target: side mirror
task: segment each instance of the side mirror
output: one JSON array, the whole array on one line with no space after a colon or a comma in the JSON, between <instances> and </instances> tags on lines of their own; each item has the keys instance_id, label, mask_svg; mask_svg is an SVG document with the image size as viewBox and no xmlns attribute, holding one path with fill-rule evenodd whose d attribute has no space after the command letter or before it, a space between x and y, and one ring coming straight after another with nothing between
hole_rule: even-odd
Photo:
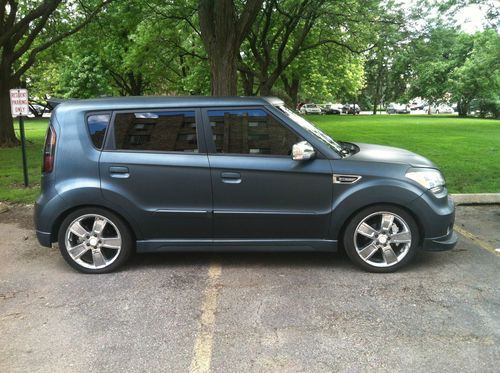
<instances>
[{"instance_id":1,"label":"side mirror","mask_svg":"<svg viewBox=\"0 0 500 373\"><path fill-rule=\"evenodd\" d=\"M296 161L300 161L313 159L314 158L316 154L314 149L311 145L311 144L306 141L302 141L293 145L292 150L292 159Z\"/></svg>"}]
</instances>

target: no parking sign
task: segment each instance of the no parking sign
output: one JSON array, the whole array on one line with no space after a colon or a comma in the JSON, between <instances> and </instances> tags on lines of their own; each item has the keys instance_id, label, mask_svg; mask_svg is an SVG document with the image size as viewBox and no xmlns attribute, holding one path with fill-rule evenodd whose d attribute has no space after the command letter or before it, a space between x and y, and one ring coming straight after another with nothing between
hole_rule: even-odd
<instances>
[{"instance_id":1,"label":"no parking sign","mask_svg":"<svg viewBox=\"0 0 500 373\"><path fill-rule=\"evenodd\" d=\"M11 89L10 93L11 113L13 117L19 117L19 122L21 142L22 152L23 169L24 179L24 186L27 187L29 182L28 177L28 169L26 155L25 133L24 126L24 119L23 117L29 115L28 98L28 93L27 89Z\"/></svg>"},{"instance_id":2,"label":"no parking sign","mask_svg":"<svg viewBox=\"0 0 500 373\"><path fill-rule=\"evenodd\" d=\"M23 116L27 116L29 114L28 99L28 93L27 89L11 89L10 92L11 112L13 117Z\"/></svg>"}]
</instances>

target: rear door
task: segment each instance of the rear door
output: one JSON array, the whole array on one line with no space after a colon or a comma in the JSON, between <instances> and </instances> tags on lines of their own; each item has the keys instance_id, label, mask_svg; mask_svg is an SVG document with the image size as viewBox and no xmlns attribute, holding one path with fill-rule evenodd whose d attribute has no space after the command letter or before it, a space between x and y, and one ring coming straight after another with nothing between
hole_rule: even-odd
<instances>
[{"instance_id":1,"label":"rear door","mask_svg":"<svg viewBox=\"0 0 500 373\"><path fill-rule=\"evenodd\" d=\"M213 188L214 224L214 239L246 239L250 240L289 239L321 239L327 237L332 201L332 172L330 162L319 155L317 159L301 162L292 160L291 155L292 144L304 140L263 107L250 108L215 108L203 110L206 127Z\"/></svg>"},{"instance_id":2,"label":"rear door","mask_svg":"<svg viewBox=\"0 0 500 373\"><path fill-rule=\"evenodd\" d=\"M105 148L100 159L101 186L104 197L116 205L126 208L140 226L145 239L166 240L201 239L212 240L212 196L210 170L201 123L199 109L183 109L174 110L143 110L114 112L111 129L107 136Z\"/></svg>"}]
</instances>

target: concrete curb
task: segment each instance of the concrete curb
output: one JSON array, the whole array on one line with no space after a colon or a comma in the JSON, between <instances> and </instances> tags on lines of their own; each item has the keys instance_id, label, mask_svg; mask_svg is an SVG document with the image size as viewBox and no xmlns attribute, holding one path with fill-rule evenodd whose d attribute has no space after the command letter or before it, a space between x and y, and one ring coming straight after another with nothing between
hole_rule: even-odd
<instances>
[{"instance_id":1,"label":"concrete curb","mask_svg":"<svg viewBox=\"0 0 500 373\"><path fill-rule=\"evenodd\" d=\"M0 202L0 214L6 212L10 209L8 205L6 203Z\"/></svg>"},{"instance_id":2,"label":"concrete curb","mask_svg":"<svg viewBox=\"0 0 500 373\"><path fill-rule=\"evenodd\" d=\"M456 205L470 205L493 204L500 204L500 193L480 193L476 194L451 194L451 196Z\"/></svg>"}]
</instances>

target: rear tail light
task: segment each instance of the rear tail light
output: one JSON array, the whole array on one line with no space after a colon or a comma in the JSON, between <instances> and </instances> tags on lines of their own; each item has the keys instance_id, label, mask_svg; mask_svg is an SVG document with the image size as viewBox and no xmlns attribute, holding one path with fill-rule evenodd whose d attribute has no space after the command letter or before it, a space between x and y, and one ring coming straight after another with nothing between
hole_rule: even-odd
<instances>
[{"instance_id":1,"label":"rear tail light","mask_svg":"<svg viewBox=\"0 0 500 373\"><path fill-rule=\"evenodd\" d=\"M55 159L54 157L55 153L56 139L56 134L52 126L49 126L47 131L43 153L43 157L42 170L43 173L48 173L52 172L54 164Z\"/></svg>"}]
</instances>

